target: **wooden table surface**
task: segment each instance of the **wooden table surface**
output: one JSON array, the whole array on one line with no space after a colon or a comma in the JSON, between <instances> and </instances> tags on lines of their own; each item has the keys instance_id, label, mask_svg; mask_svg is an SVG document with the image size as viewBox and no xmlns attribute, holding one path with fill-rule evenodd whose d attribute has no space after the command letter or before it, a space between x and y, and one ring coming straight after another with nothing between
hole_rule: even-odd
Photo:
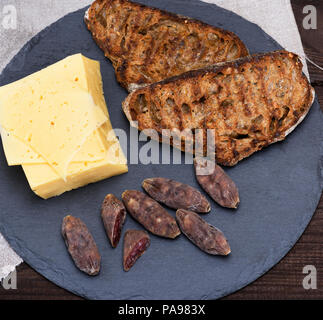
<instances>
[{"instance_id":1,"label":"wooden table surface","mask_svg":"<svg viewBox=\"0 0 323 320\"><path fill-rule=\"evenodd\" d=\"M323 195L311 222L303 235L286 257L266 274L248 286L229 296L223 299L323 299ZM323 67L323 1L319 0L292 0L292 4L295 15L306 53L310 59ZM17 268L17 290L4 290L0 285L0 300L9 299L80 299L80 298L53 284L33 270L25 262ZM303 8L307 5L314 5L317 10L317 14L318 26L317 30L305 30L302 25L304 17ZM305 290L301 284L304 278L303 269L305 265L315 265L317 272L317 290ZM312 84L314 87L319 98L321 107L323 107L323 72L309 64Z\"/></svg>"}]
</instances>

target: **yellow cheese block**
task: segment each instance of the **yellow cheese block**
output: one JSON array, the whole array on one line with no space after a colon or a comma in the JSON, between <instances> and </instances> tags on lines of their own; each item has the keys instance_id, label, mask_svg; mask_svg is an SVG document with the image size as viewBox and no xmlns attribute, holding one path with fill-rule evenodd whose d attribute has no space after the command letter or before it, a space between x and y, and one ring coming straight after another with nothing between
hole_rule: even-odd
<instances>
[{"instance_id":1,"label":"yellow cheese block","mask_svg":"<svg viewBox=\"0 0 323 320\"><path fill-rule=\"evenodd\" d=\"M0 88L0 120L2 140L8 163L14 165L21 164L31 188L36 194L45 199L62 194L67 191L116 175L128 172L127 161L112 128L104 96L99 62L86 58L79 54L67 58L41 71L14 83Z\"/></svg>"},{"instance_id":2,"label":"yellow cheese block","mask_svg":"<svg viewBox=\"0 0 323 320\"><path fill-rule=\"evenodd\" d=\"M68 166L87 138L108 119L102 109L95 104L96 97L92 96L87 85L92 76L87 75L88 70L82 55L74 55L25 78L16 82L0 88L0 123L2 127L22 141L43 157L52 168L65 180ZM73 71L68 69L72 66L74 67Z\"/></svg>"}]
</instances>

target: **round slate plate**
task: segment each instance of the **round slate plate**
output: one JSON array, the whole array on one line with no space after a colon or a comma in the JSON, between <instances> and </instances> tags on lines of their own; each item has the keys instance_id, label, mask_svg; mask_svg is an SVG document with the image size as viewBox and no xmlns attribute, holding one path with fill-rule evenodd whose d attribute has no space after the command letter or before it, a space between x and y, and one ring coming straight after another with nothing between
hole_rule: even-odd
<instances>
[{"instance_id":1,"label":"round slate plate","mask_svg":"<svg viewBox=\"0 0 323 320\"><path fill-rule=\"evenodd\" d=\"M228 171L240 189L242 202L238 212L223 209L212 202L212 212L204 216L206 220L222 229L231 243L232 253L229 257L214 257L203 253L182 236L173 241L151 236L151 247L129 273L122 271L122 243L114 251L107 240L100 218L100 204L107 193L115 193L119 198L125 189L139 189L143 178L158 176L173 178L197 187L192 165L130 165L128 174L115 177L65 194L59 197L44 201L31 193L21 167L8 167L2 149L0 156L0 230L13 248L27 263L47 278L62 287L84 297L94 299L211 299L218 298L233 292L255 280L278 262L293 246L308 224L317 205L321 192L319 166L322 117L317 99L307 118L285 142L275 144L244 161ZM121 110L121 103L127 94L116 82L112 66L95 44L82 21L85 9L70 14L44 30L29 42L17 55L6 68L0 78L0 86L28 75L72 54L81 52L88 57L100 60L105 92L113 126L129 131L129 125ZM252 53L276 50L282 48L258 27L236 15L216 6L191 0L142 1L143 2L181 14L198 18L208 23L236 32L247 45ZM102 270L99 276L91 278L77 270L67 252L60 233L62 219L67 213L79 217L86 223L94 236L102 255ZM128 216L124 229L141 227Z\"/></svg>"}]
</instances>

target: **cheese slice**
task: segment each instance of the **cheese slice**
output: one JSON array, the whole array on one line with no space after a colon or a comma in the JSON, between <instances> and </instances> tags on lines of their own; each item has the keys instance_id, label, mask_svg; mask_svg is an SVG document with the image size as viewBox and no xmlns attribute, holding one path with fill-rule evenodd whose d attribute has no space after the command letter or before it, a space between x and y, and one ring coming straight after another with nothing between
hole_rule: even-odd
<instances>
[{"instance_id":1,"label":"cheese slice","mask_svg":"<svg viewBox=\"0 0 323 320\"><path fill-rule=\"evenodd\" d=\"M2 128L1 131L1 135L4 151L6 156L7 162L9 166L15 166L25 164L30 164L47 163L43 157L22 141L17 138ZM90 162L102 160L106 157L106 151L104 143L100 135L100 132L96 130L90 135L72 160L72 162Z\"/></svg>"},{"instance_id":2,"label":"cheese slice","mask_svg":"<svg viewBox=\"0 0 323 320\"><path fill-rule=\"evenodd\" d=\"M120 144L113 146L117 151L118 149L119 157L115 157L108 153L106 159L95 162L86 162L78 163L74 162L69 165L66 182L49 166L45 164L27 164L22 166L30 186L33 191L40 197L44 199L47 199L51 197L60 195L65 192L105 179L128 172L127 162L119 145Z\"/></svg>"},{"instance_id":3,"label":"cheese slice","mask_svg":"<svg viewBox=\"0 0 323 320\"><path fill-rule=\"evenodd\" d=\"M59 195L65 192L117 175L123 174L128 172L127 161L118 140L113 131L112 128L108 133L109 139L104 138L107 142L106 157L102 160L95 162L73 162L69 164L66 182L49 166L45 164L27 164L21 165L24 171L31 188L37 195L44 199ZM109 121L108 125L112 126Z\"/></svg>"},{"instance_id":4,"label":"cheese slice","mask_svg":"<svg viewBox=\"0 0 323 320\"><path fill-rule=\"evenodd\" d=\"M73 60L69 57L47 68L21 80L0 88L0 123L2 127L22 141L44 158L47 162L62 178L66 180L67 167L88 137L108 119L102 109L95 104L95 100L85 85L90 78L86 76L87 70L81 55L76 55ZM77 61L77 67L75 72L68 71L71 64L75 65Z\"/></svg>"},{"instance_id":5,"label":"cheese slice","mask_svg":"<svg viewBox=\"0 0 323 320\"><path fill-rule=\"evenodd\" d=\"M4 129L2 127L1 132L1 137L4 151L6 156L7 162L9 166L13 166L20 165L26 163L47 163L43 157L39 154L35 152L32 148L27 145L22 141L15 137Z\"/></svg>"}]
</instances>

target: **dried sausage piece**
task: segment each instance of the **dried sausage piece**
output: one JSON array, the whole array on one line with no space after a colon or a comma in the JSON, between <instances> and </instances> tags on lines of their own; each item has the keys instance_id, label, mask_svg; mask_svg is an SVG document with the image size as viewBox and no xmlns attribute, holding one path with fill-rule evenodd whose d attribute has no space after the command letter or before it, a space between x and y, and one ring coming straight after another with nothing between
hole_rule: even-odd
<instances>
[{"instance_id":1,"label":"dried sausage piece","mask_svg":"<svg viewBox=\"0 0 323 320\"><path fill-rule=\"evenodd\" d=\"M193 212L181 209L176 211L176 217L179 225L182 231L188 238L191 241L202 250L209 254L214 255L228 255L231 251L229 244L222 231L209 224L204 220L197 214Z\"/></svg>"},{"instance_id":2,"label":"dried sausage piece","mask_svg":"<svg viewBox=\"0 0 323 320\"><path fill-rule=\"evenodd\" d=\"M78 218L71 216L66 216L63 221L62 228L62 235L64 239L69 253L74 261L75 265L82 271L92 276L96 275L100 272L101 257L96 244L86 225Z\"/></svg>"},{"instance_id":3,"label":"dried sausage piece","mask_svg":"<svg viewBox=\"0 0 323 320\"><path fill-rule=\"evenodd\" d=\"M127 230L124 237L124 246L123 265L125 271L129 271L135 263L145 252L148 248L150 244L150 238L147 232L143 231L135 230Z\"/></svg>"},{"instance_id":4,"label":"dried sausage piece","mask_svg":"<svg viewBox=\"0 0 323 320\"><path fill-rule=\"evenodd\" d=\"M213 198L215 202L224 207L236 209L240 202L239 196L239 192L237 187L230 177L225 173L223 169L212 161L207 159L199 158L194 159L196 175L198 181L202 188Z\"/></svg>"},{"instance_id":5,"label":"dried sausage piece","mask_svg":"<svg viewBox=\"0 0 323 320\"><path fill-rule=\"evenodd\" d=\"M171 208L176 209L185 209L200 213L206 213L210 211L210 204L204 196L197 190L189 185L185 184L169 179L158 177L160 178L153 178L144 180L142 185L146 192L154 199L166 205Z\"/></svg>"},{"instance_id":6,"label":"dried sausage piece","mask_svg":"<svg viewBox=\"0 0 323 320\"><path fill-rule=\"evenodd\" d=\"M122 202L118 199L112 194L108 194L105 198L102 205L101 215L106 232L111 244L114 249L118 245L121 235L122 230L126 217L126 210Z\"/></svg>"},{"instance_id":7,"label":"dried sausage piece","mask_svg":"<svg viewBox=\"0 0 323 320\"><path fill-rule=\"evenodd\" d=\"M122 194L122 198L125 205L128 211L134 219L140 223L149 231L154 234L159 236L173 239L177 237L180 233L178 226L175 219L157 202L143 193L139 191L133 190L127 190Z\"/></svg>"}]
</instances>

